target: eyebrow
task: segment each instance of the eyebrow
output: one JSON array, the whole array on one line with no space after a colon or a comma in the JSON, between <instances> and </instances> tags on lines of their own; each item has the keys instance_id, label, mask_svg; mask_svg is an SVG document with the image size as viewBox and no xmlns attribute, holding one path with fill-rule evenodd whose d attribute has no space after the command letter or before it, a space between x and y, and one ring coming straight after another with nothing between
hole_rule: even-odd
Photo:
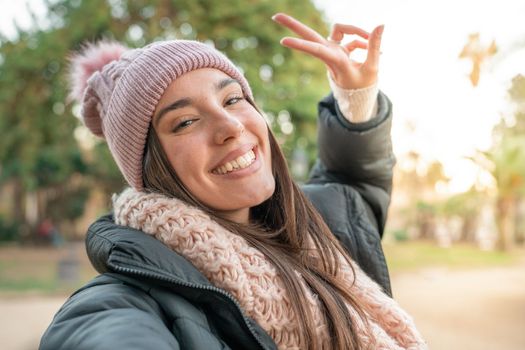
<instances>
[{"instance_id":1,"label":"eyebrow","mask_svg":"<svg viewBox=\"0 0 525 350\"><path fill-rule=\"evenodd\" d=\"M171 111L192 105L193 101L191 98L182 98L170 104L162 109L157 115L154 122L156 127L158 125L162 117L167 113ZM241 84L237 80L230 78L225 78L214 84L215 90L218 92L223 89L230 84L234 83Z\"/></svg>"}]
</instances>

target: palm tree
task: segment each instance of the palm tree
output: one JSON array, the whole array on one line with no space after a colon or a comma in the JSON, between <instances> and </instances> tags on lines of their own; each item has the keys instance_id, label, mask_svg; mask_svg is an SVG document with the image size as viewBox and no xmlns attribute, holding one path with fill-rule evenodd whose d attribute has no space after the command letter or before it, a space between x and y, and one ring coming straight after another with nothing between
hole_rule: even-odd
<instances>
[{"instance_id":1,"label":"palm tree","mask_svg":"<svg viewBox=\"0 0 525 350\"><path fill-rule=\"evenodd\" d=\"M496 206L498 233L498 241L497 245L500 250L510 250L513 245L515 237L515 226L517 211L517 207L520 197L525 194L525 135L508 135L501 138L500 142L489 151L479 153L484 159L478 159L477 163L482 165L491 173L497 185L497 193Z\"/></svg>"},{"instance_id":2,"label":"palm tree","mask_svg":"<svg viewBox=\"0 0 525 350\"><path fill-rule=\"evenodd\" d=\"M494 39L491 43L490 46L486 47L482 45L480 41L480 37L479 33L469 34L469 38L467 43L462 50L458 58L464 59L468 59L472 61L472 68L471 72L469 76L471 82L474 87L478 85L480 76L481 68L482 64L491 56L495 55L497 51L497 47Z\"/></svg>"}]
</instances>

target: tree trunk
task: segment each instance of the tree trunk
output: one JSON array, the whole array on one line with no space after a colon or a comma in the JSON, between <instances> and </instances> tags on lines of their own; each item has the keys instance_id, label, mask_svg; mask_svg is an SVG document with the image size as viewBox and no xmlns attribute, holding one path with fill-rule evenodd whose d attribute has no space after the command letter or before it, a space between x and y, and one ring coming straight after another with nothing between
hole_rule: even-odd
<instances>
[{"instance_id":1,"label":"tree trunk","mask_svg":"<svg viewBox=\"0 0 525 350\"><path fill-rule=\"evenodd\" d=\"M476 232L478 225L479 218L478 215L466 215L463 217L463 221L461 229L461 235L459 240L460 242L473 243L476 241Z\"/></svg>"},{"instance_id":2,"label":"tree trunk","mask_svg":"<svg viewBox=\"0 0 525 350\"><path fill-rule=\"evenodd\" d=\"M14 179L13 182L14 194L12 212L12 218L14 222L20 223L24 222L25 218L25 193L23 185L21 179Z\"/></svg>"},{"instance_id":3,"label":"tree trunk","mask_svg":"<svg viewBox=\"0 0 525 350\"><path fill-rule=\"evenodd\" d=\"M514 243L518 245L525 245L525 202L523 196L518 196L516 199L516 204L515 227L515 235L514 239L515 239Z\"/></svg>"},{"instance_id":4,"label":"tree trunk","mask_svg":"<svg viewBox=\"0 0 525 350\"><path fill-rule=\"evenodd\" d=\"M512 249L514 241L515 220L516 210L516 203L513 197L500 197L497 202L497 211L498 233L498 237L497 246L499 250L504 251L509 251Z\"/></svg>"},{"instance_id":5,"label":"tree trunk","mask_svg":"<svg viewBox=\"0 0 525 350\"><path fill-rule=\"evenodd\" d=\"M32 242L32 228L27 221L27 192L21 179L17 178L13 180L14 189L13 194L14 194L12 210L12 219L16 226L17 226L18 236L22 242L28 243Z\"/></svg>"}]
</instances>

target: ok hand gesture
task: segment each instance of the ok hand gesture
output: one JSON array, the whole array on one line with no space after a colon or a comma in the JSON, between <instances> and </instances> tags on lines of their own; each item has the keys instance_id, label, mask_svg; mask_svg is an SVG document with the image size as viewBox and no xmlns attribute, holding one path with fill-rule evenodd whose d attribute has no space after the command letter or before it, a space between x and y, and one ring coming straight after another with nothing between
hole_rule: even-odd
<instances>
[{"instance_id":1,"label":"ok hand gesture","mask_svg":"<svg viewBox=\"0 0 525 350\"><path fill-rule=\"evenodd\" d=\"M289 15L279 13L271 17L274 21L288 28L302 38L286 37L281 40L281 45L310 54L324 62L334 82L343 89L355 89L364 88L374 84L377 80L381 38L384 26L378 26L370 34L363 29L350 25L337 23L333 25L330 35L327 40L314 30ZM368 50L365 62L358 62L349 58L350 53L357 48ZM354 34L369 41L355 40L346 44L340 44L346 34Z\"/></svg>"}]
</instances>

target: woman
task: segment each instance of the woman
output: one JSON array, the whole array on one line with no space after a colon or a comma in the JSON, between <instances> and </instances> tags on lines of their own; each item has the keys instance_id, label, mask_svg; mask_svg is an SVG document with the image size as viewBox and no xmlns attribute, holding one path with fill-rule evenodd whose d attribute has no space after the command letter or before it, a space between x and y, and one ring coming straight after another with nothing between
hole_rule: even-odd
<instances>
[{"instance_id":1,"label":"woman","mask_svg":"<svg viewBox=\"0 0 525 350\"><path fill-rule=\"evenodd\" d=\"M87 251L93 265L102 274L75 293L61 308L41 340L41 349L418 349L427 348L410 318L390 297L388 274L380 244L389 198L393 159L389 137L391 105L385 96L377 92L377 72L382 26L369 33L353 26L335 25L328 40L288 15L278 14L272 18L303 38L283 38L282 45L319 57L327 66L334 95L320 102L319 159L310 182L301 190L292 182L282 153L254 101L248 83L228 59L214 49L194 41L155 42L141 49L127 50L115 44L94 45L73 60L73 94L82 103L84 123L95 134L104 137L130 188L114 198L114 213L95 222L88 230ZM365 63L351 62L348 54L356 48L369 50ZM355 41L344 46L339 43L345 34L357 34L369 42Z\"/></svg>"}]
</instances>

